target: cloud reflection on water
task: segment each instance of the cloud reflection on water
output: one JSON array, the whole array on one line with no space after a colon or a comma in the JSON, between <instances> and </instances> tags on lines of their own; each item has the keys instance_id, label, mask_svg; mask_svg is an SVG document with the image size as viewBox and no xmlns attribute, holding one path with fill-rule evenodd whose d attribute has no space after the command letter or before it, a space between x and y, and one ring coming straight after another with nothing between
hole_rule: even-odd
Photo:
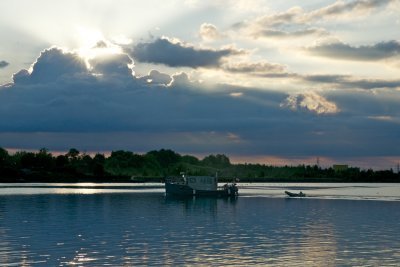
<instances>
[{"instance_id":1,"label":"cloud reflection on water","mask_svg":"<svg viewBox=\"0 0 400 267\"><path fill-rule=\"evenodd\" d=\"M393 265L400 260L400 230L399 226L400 212L397 201L368 201L330 200L319 198L293 199L280 197L258 197L263 186L257 185L256 194L245 193L237 199L168 199L156 188L150 193L99 193L91 194L71 193L78 188L69 188L70 193L0 195L0 265L11 265L90 266L196 265L218 266L222 265L241 266L255 265L286 266L335 266L345 264L366 266ZM333 190L334 186L328 188L314 184L311 190ZM283 191L281 185L269 185L268 190ZM46 188L54 191L60 188Z\"/></svg>"}]
</instances>

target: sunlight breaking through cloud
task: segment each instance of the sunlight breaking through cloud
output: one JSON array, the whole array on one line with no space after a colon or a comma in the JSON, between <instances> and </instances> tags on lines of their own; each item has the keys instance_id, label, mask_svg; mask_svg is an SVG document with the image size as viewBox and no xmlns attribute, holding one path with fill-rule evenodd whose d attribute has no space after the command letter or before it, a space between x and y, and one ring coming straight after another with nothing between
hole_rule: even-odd
<instances>
[{"instance_id":1,"label":"sunlight breaking through cloud","mask_svg":"<svg viewBox=\"0 0 400 267\"><path fill-rule=\"evenodd\" d=\"M399 23L400 0L340 0L303 2L299 1L235 0L200 1L196 0L163 1L153 0L136 4L129 0L114 2L110 0L72 0L68 2L12 0L0 1L0 10L5 10L0 18L0 139L5 147L64 149L70 147L99 150L128 149L146 151L163 147L196 153L229 153L245 156L256 155L312 157L316 155L329 157L400 156L399 136L400 92L400 33L396 27Z\"/></svg>"}]
</instances>

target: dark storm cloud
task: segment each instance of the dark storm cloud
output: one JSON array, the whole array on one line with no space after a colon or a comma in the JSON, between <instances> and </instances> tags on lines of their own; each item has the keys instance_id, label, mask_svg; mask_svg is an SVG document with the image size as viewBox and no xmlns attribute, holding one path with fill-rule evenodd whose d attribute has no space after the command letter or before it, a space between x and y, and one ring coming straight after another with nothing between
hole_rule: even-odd
<instances>
[{"instance_id":1,"label":"dark storm cloud","mask_svg":"<svg viewBox=\"0 0 400 267\"><path fill-rule=\"evenodd\" d=\"M193 68L204 67L218 67L222 58L240 53L240 51L230 48L218 50L208 49L197 49L191 46L187 46L179 42L175 43L165 38L157 38L154 42L146 43L140 43L134 46L132 54L134 59L140 62L145 62L158 64L162 64L173 67L189 67Z\"/></svg>"},{"instance_id":2,"label":"dark storm cloud","mask_svg":"<svg viewBox=\"0 0 400 267\"><path fill-rule=\"evenodd\" d=\"M26 82L28 82L28 81L30 74L28 70L24 69L22 69L13 75L13 79L14 83L19 84Z\"/></svg>"},{"instance_id":3,"label":"dark storm cloud","mask_svg":"<svg viewBox=\"0 0 400 267\"><path fill-rule=\"evenodd\" d=\"M41 88L51 86L54 90L58 89L62 89L72 84L78 84L83 87L87 86L90 87L92 83L96 83L99 79L105 82L131 82L133 81L132 70L130 67L133 63L132 59L126 54L103 56L89 61L91 69L89 70L84 59L76 53L65 51L56 47L44 50L33 65L31 72L24 69L13 75L13 80L15 85L36 86Z\"/></svg>"},{"instance_id":4,"label":"dark storm cloud","mask_svg":"<svg viewBox=\"0 0 400 267\"><path fill-rule=\"evenodd\" d=\"M325 44L312 47L306 49L311 53L315 55L332 58L350 60L368 61L379 60L387 59L399 56L400 52L400 42L393 40L392 41L382 42L372 45L359 46L357 47L342 43L338 42L338 43Z\"/></svg>"},{"instance_id":5,"label":"dark storm cloud","mask_svg":"<svg viewBox=\"0 0 400 267\"><path fill-rule=\"evenodd\" d=\"M94 74L100 74L99 78L107 80L111 80L112 79L114 83L118 84L123 83L129 84L134 80L133 73L131 68L133 61L128 55L124 54L118 55L111 55L93 59L88 61L91 67Z\"/></svg>"},{"instance_id":6,"label":"dark storm cloud","mask_svg":"<svg viewBox=\"0 0 400 267\"><path fill-rule=\"evenodd\" d=\"M0 60L0 69L3 68L7 67L9 64L7 61L2 60L1 62Z\"/></svg>"},{"instance_id":7,"label":"dark storm cloud","mask_svg":"<svg viewBox=\"0 0 400 267\"><path fill-rule=\"evenodd\" d=\"M21 71L14 76L15 84L0 87L0 134L1 146L9 147L63 149L74 147L84 150L126 149L146 151L163 147L194 153L226 153L239 155L334 156L369 156L400 153L398 144L399 124L369 118L400 117L397 95L383 96L354 91L350 94L340 93L322 96L315 94L297 96L296 103L299 109L295 111L280 105L289 98L287 94L262 88L251 88L222 84L205 90L201 83L191 81L186 72L169 76L152 70L146 79L134 77L130 72L130 59L125 55L113 56L102 61L91 62L93 69L87 70L76 54L54 49L44 50L33 67L33 72ZM316 115L313 110L335 103L342 112ZM46 73L57 77L47 77Z\"/></svg>"},{"instance_id":8,"label":"dark storm cloud","mask_svg":"<svg viewBox=\"0 0 400 267\"><path fill-rule=\"evenodd\" d=\"M74 53L66 52L58 48L54 47L43 51L33 66L33 70L29 76L29 82L33 83L54 82L60 79L73 77L75 75L86 75L88 72L84 60Z\"/></svg>"}]
</instances>

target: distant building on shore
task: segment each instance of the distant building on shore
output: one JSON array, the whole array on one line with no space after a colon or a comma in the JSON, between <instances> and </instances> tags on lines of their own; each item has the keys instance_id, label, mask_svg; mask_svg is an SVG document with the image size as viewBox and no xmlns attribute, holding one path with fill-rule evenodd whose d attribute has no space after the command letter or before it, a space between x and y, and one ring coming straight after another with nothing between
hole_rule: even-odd
<instances>
[{"instance_id":1,"label":"distant building on shore","mask_svg":"<svg viewBox=\"0 0 400 267\"><path fill-rule=\"evenodd\" d=\"M333 170L336 172L349 170L347 169L349 168L348 165L342 164L336 164L334 165L333 166Z\"/></svg>"}]
</instances>

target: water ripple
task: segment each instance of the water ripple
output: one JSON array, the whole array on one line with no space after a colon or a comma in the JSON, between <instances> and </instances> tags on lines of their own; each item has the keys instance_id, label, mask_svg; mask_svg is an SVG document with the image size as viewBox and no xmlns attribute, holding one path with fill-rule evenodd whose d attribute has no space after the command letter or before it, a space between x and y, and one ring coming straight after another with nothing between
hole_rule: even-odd
<instances>
[{"instance_id":1,"label":"water ripple","mask_svg":"<svg viewBox=\"0 0 400 267\"><path fill-rule=\"evenodd\" d=\"M188 266L192 265L209 266L344 266L395 266L400 260L400 215L399 202L339 200L330 200L318 198L304 199L269 198L252 195L234 200L214 199L190 199L186 200L166 199L163 194L153 193L62 194L0 195L0 266Z\"/></svg>"}]
</instances>

